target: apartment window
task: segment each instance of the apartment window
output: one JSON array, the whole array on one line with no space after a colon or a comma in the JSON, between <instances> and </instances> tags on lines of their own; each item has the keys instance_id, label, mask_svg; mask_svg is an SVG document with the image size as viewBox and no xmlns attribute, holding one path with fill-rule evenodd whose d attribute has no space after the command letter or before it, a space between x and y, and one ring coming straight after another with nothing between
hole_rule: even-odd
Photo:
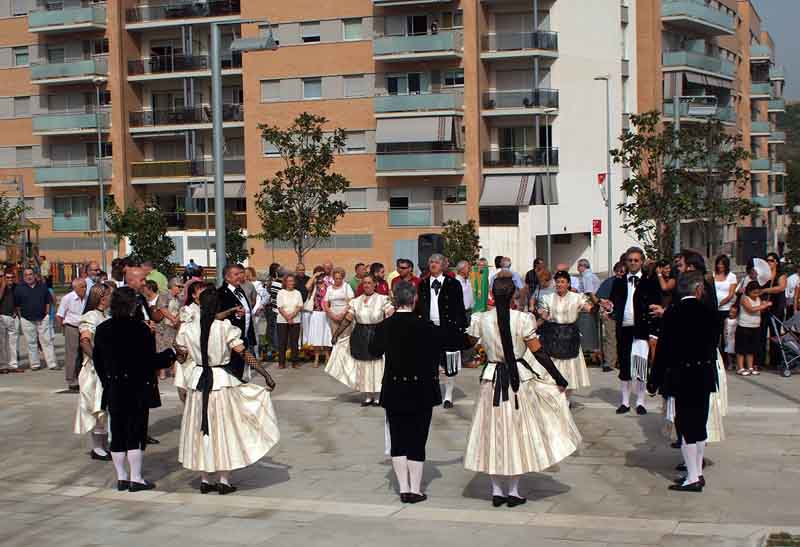
<instances>
[{"instance_id":1,"label":"apartment window","mask_svg":"<svg viewBox=\"0 0 800 547\"><path fill-rule=\"evenodd\" d=\"M279 150L275 144L266 140L267 139L262 139L262 151L264 156L275 157L280 155Z\"/></svg>"},{"instance_id":2,"label":"apartment window","mask_svg":"<svg viewBox=\"0 0 800 547\"><path fill-rule=\"evenodd\" d=\"M21 46L12 48L12 52L13 62L14 66L27 66L29 63L29 50L28 46Z\"/></svg>"},{"instance_id":3,"label":"apartment window","mask_svg":"<svg viewBox=\"0 0 800 547\"><path fill-rule=\"evenodd\" d=\"M14 113L15 117L24 117L30 115L30 96L25 96L23 97L15 97L13 102L14 106Z\"/></svg>"},{"instance_id":4,"label":"apartment window","mask_svg":"<svg viewBox=\"0 0 800 547\"><path fill-rule=\"evenodd\" d=\"M49 47L47 51L47 55L48 63L53 64L59 64L65 62L65 49L62 47Z\"/></svg>"},{"instance_id":5,"label":"apartment window","mask_svg":"<svg viewBox=\"0 0 800 547\"><path fill-rule=\"evenodd\" d=\"M406 74L395 74L387 76L387 88L388 94L393 95L421 94L422 89L422 75L419 73L410 73Z\"/></svg>"},{"instance_id":6,"label":"apartment window","mask_svg":"<svg viewBox=\"0 0 800 547\"><path fill-rule=\"evenodd\" d=\"M23 147L16 147L15 156L16 167L28 167L32 166L33 153L32 146L27 146Z\"/></svg>"},{"instance_id":7,"label":"apartment window","mask_svg":"<svg viewBox=\"0 0 800 547\"><path fill-rule=\"evenodd\" d=\"M481 226L519 226L519 209L516 207L485 207L479 209L479 221Z\"/></svg>"},{"instance_id":8,"label":"apartment window","mask_svg":"<svg viewBox=\"0 0 800 547\"><path fill-rule=\"evenodd\" d=\"M442 12L442 28L444 29L459 28L463 27L463 11L459 10L454 12Z\"/></svg>"},{"instance_id":9,"label":"apartment window","mask_svg":"<svg viewBox=\"0 0 800 547\"><path fill-rule=\"evenodd\" d=\"M277 101L281 99L280 92L280 80L265 80L261 82L261 102Z\"/></svg>"},{"instance_id":10,"label":"apartment window","mask_svg":"<svg viewBox=\"0 0 800 547\"><path fill-rule=\"evenodd\" d=\"M447 70L444 75L444 87L464 87L464 73L463 69L457 69L455 70Z\"/></svg>"},{"instance_id":11,"label":"apartment window","mask_svg":"<svg viewBox=\"0 0 800 547\"><path fill-rule=\"evenodd\" d=\"M347 205L348 210L367 210L367 189L349 189L344 192L343 200Z\"/></svg>"},{"instance_id":12,"label":"apartment window","mask_svg":"<svg viewBox=\"0 0 800 547\"><path fill-rule=\"evenodd\" d=\"M26 15L30 12L28 7L29 1L27 0L13 0L12 7L12 16L19 16Z\"/></svg>"},{"instance_id":13,"label":"apartment window","mask_svg":"<svg viewBox=\"0 0 800 547\"><path fill-rule=\"evenodd\" d=\"M443 198L444 202L450 204L465 203L467 200L467 190L466 186L460 186L456 187L448 187L442 188Z\"/></svg>"},{"instance_id":14,"label":"apartment window","mask_svg":"<svg viewBox=\"0 0 800 547\"><path fill-rule=\"evenodd\" d=\"M63 10L64 6L63 0L46 0L46 10L48 11Z\"/></svg>"},{"instance_id":15,"label":"apartment window","mask_svg":"<svg viewBox=\"0 0 800 547\"><path fill-rule=\"evenodd\" d=\"M347 19L343 20L344 32L343 31L345 41L352 40L362 40L362 19L358 18L359 19Z\"/></svg>"},{"instance_id":16,"label":"apartment window","mask_svg":"<svg viewBox=\"0 0 800 547\"><path fill-rule=\"evenodd\" d=\"M85 55L107 55L109 52L109 42L107 38L96 40L87 40L83 42L83 50Z\"/></svg>"},{"instance_id":17,"label":"apartment window","mask_svg":"<svg viewBox=\"0 0 800 547\"><path fill-rule=\"evenodd\" d=\"M309 78L303 80L303 99L317 99L321 98L322 94L322 82L321 78Z\"/></svg>"},{"instance_id":18,"label":"apartment window","mask_svg":"<svg viewBox=\"0 0 800 547\"><path fill-rule=\"evenodd\" d=\"M321 38L320 31L320 24L317 20L316 22L301 23L301 33L302 39L304 43L311 43L320 42Z\"/></svg>"},{"instance_id":19,"label":"apartment window","mask_svg":"<svg viewBox=\"0 0 800 547\"><path fill-rule=\"evenodd\" d=\"M409 196L402 196L397 195L390 197L389 203L390 209L400 210L409 208Z\"/></svg>"},{"instance_id":20,"label":"apartment window","mask_svg":"<svg viewBox=\"0 0 800 547\"><path fill-rule=\"evenodd\" d=\"M344 97L362 97L366 96L366 81L363 75L344 76Z\"/></svg>"},{"instance_id":21,"label":"apartment window","mask_svg":"<svg viewBox=\"0 0 800 547\"><path fill-rule=\"evenodd\" d=\"M366 146L365 131L359 131L357 132L346 132L346 139L345 150L347 154L355 153L362 153L366 151Z\"/></svg>"},{"instance_id":22,"label":"apartment window","mask_svg":"<svg viewBox=\"0 0 800 547\"><path fill-rule=\"evenodd\" d=\"M63 197L53 197L53 203L54 215L52 227L54 231L76 231L87 230L90 228L89 217L89 199L85 196L67 196Z\"/></svg>"}]
</instances>

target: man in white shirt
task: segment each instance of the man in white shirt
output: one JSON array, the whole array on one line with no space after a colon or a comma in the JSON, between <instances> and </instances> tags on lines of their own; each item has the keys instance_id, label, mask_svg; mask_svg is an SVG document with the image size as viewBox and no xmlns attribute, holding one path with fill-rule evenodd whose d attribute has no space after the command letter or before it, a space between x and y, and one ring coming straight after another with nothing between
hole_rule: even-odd
<instances>
[{"instance_id":1,"label":"man in white shirt","mask_svg":"<svg viewBox=\"0 0 800 547\"><path fill-rule=\"evenodd\" d=\"M78 380L80 349L79 328L80 318L86 305L87 293L87 282L79 277L72 281L72 291L66 294L61 300L56 315L56 325L63 328L65 340L65 359L64 363L65 379L69 390L77 393L79 389Z\"/></svg>"},{"instance_id":2,"label":"man in white shirt","mask_svg":"<svg viewBox=\"0 0 800 547\"><path fill-rule=\"evenodd\" d=\"M800 283L800 275L796 272L788 277L785 291L787 316L789 317L793 316L796 311L794 304L795 300L795 295L797 288Z\"/></svg>"},{"instance_id":3,"label":"man in white shirt","mask_svg":"<svg viewBox=\"0 0 800 547\"><path fill-rule=\"evenodd\" d=\"M466 315L467 323L469 325L471 318L472 309L474 305L474 298L473 289L470 281L471 267L470 262L463 260L458 262L456 269L456 274L455 278L461 285L463 296L464 307ZM474 348L469 348L461 352L462 363L471 363L474 357Z\"/></svg>"},{"instance_id":4,"label":"man in white shirt","mask_svg":"<svg viewBox=\"0 0 800 547\"><path fill-rule=\"evenodd\" d=\"M88 295L88 293L96 282L99 281L100 267L97 261L92 260L88 262L85 269L86 271L86 276L85 280L86 284L86 291Z\"/></svg>"}]
</instances>

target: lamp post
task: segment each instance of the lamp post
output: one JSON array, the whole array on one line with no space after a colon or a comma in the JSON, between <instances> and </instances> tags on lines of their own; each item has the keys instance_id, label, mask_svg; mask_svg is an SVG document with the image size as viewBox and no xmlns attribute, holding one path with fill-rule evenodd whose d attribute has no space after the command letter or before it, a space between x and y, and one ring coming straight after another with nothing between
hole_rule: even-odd
<instances>
[{"instance_id":1,"label":"lamp post","mask_svg":"<svg viewBox=\"0 0 800 547\"><path fill-rule=\"evenodd\" d=\"M552 140L551 136L552 130L550 126L550 114L557 112L557 108L547 108L543 111L545 118L545 160L547 176L547 189L549 196L545 192L546 206L546 255L548 268L552 269L552 239L551 216L551 204L553 196L552 189L551 171L550 166L551 161Z\"/></svg>"},{"instance_id":2,"label":"lamp post","mask_svg":"<svg viewBox=\"0 0 800 547\"><path fill-rule=\"evenodd\" d=\"M609 277L613 272L613 233L612 226L613 204L612 186L611 159L611 106L610 83L610 75L594 77L594 81L604 81L606 92L606 128L607 140L606 163L606 183L607 225L607 239L608 267Z\"/></svg>"},{"instance_id":3,"label":"lamp post","mask_svg":"<svg viewBox=\"0 0 800 547\"><path fill-rule=\"evenodd\" d=\"M101 245L101 266L103 271L107 271L106 228L105 222L104 185L102 167L102 127L100 114L101 98L101 87L107 82L107 78L96 77L92 81L96 89L95 121L97 132L97 152L96 156L98 185L99 189L99 197Z\"/></svg>"}]
</instances>

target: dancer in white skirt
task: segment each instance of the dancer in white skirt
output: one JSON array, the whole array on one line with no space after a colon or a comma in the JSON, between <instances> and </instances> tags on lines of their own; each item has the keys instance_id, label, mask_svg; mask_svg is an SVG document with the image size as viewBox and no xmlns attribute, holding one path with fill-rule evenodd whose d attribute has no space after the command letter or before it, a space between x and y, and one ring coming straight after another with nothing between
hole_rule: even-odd
<instances>
[{"instance_id":1,"label":"dancer in white skirt","mask_svg":"<svg viewBox=\"0 0 800 547\"><path fill-rule=\"evenodd\" d=\"M303 344L313 347L314 353L314 359L313 368L319 368L319 356L323 354L326 362L330 357L332 335L329 321L323 306L327 286L323 275L324 271L320 266L320 274L314 277L314 287L304 306L304 311L309 312L310 316L308 323L308 328L303 330Z\"/></svg>"},{"instance_id":2,"label":"dancer in white skirt","mask_svg":"<svg viewBox=\"0 0 800 547\"><path fill-rule=\"evenodd\" d=\"M201 472L201 494L216 491L223 496L237 490L230 483L231 471L250 465L258 461L278 442L280 435L270 393L275 384L270 376L252 355L246 352L240 330L228 321L217 319L218 290L206 288L200 296L201 313L199 322L186 324L176 337L175 346L181 360L187 353L195 365L191 374L180 433L178 459L185 468ZM241 371L231 367L231 352L241 353L247 363L266 379L267 388L241 381ZM219 482L213 486L209 481L209 473L219 473Z\"/></svg>"},{"instance_id":3,"label":"dancer in white skirt","mask_svg":"<svg viewBox=\"0 0 800 547\"><path fill-rule=\"evenodd\" d=\"M464 463L466 469L489 474L492 485L492 504L496 507L506 504L511 508L526 502L519 492L519 481L523 474L545 470L572 454L579 446L581 437L570 412L564 392L568 384L541 346L536 333L536 325L533 315L509 309L516 291L510 274L503 272L496 276L492 288L496 309L473 315L468 334L481 342L486 351L488 362L481 376L481 386L472 421ZM526 362L520 358L529 350L555 380L556 384L540 381Z\"/></svg>"},{"instance_id":4,"label":"dancer in white skirt","mask_svg":"<svg viewBox=\"0 0 800 547\"><path fill-rule=\"evenodd\" d=\"M185 329L188 324L196 323L199 324L200 316L200 296L202 292L208 288L214 288L212 284L203 282L199 280L196 280L187 282L186 289L186 298L185 305L181 307L178 313L179 319L178 333ZM195 364L189 355L183 363L177 362L175 366L175 370L174 385L178 392L181 401L185 401L187 389L187 385L191 379L191 372Z\"/></svg>"},{"instance_id":5,"label":"dancer in white skirt","mask_svg":"<svg viewBox=\"0 0 800 547\"><path fill-rule=\"evenodd\" d=\"M556 292L542 296L539 303L541 317L547 321L542 330L542 341L545 351L553 358L553 362L569 383L570 388L567 392L568 399L571 391L591 387L590 379L580 342L580 334L577 323L580 311L591 312L591 305L583 294L570 291L571 282L570 275L565 271L559 271L554 275Z\"/></svg>"},{"instance_id":6,"label":"dancer in white skirt","mask_svg":"<svg viewBox=\"0 0 800 547\"><path fill-rule=\"evenodd\" d=\"M103 387L92 363L93 340L97 326L109 318L107 314L113 289L110 284L95 284L89 293L86 307L79 323L80 346L83 354L81 369L78 376L79 388L79 398L74 427L74 433L79 435L92 434L92 449L89 454L92 460L111 461L111 456L107 449L107 414L102 408Z\"/></svg>"},{"instance_id":7,"label":"dancer in white skirt","mask_svg":"<svg viewBox=\"0 0 800 547\"><path fill-rule=\"evenodd\" d=\"M349 302L346 316L335 333L332 340L334 347L325 372L355 391L366 394L362 406L379 406L379 394L381 390L384 371L384 358L370 353L369 344L379 323L393 314L394 309L388 297L376 292L376 283L371 274L362 279L363 294ZM350 336L343 336L352 321L355 325Z\"/></svg>"}]
</instances>

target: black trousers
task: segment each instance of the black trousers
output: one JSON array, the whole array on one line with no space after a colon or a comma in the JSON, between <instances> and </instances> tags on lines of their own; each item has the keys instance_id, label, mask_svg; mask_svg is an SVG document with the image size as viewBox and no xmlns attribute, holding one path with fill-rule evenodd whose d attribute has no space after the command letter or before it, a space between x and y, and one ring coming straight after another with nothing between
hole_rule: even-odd
<instances>
[{"instance_id":1,"label":"black trousers","mask_svg":"<svg viewBox=\"0 0 800 547\"><path fill-rule=\"evenodd\" d=\"M421 462L426 460L426 447L432 415L432 407L413 413L398 412L386 409L386 413L391 437L391 457L397 457L406 456L408 460Z\"/></svg>"},{"instance_id":2,"label":"black trousers","mask_svg":"<svg viewBox=\"0 0 800 547\"><path fill-rule=\"evenodd\" d=\"M687 444L691 444L707 440L707 424L710 406L710 394L703 395L683 396L676 396L675 401L675 427Z\"/></svg>"},{"instance_id":3,"label":"black trousers","mask_svg":"<svg viewBox=\"0 0 800 547\"><path fill-rule=\"evenodd\" d=\"M149 412L147 408L142 409L141 408L128 411L109 411L110 444L109 449L113 452L125 452L138 449L144 450L147 444Z\"/></svg>"},{"instance_id":4,"label":"black trousers","mask_svg":"<svg viewBox=\"0 0 800 547\"><path fill-rule=\"evenodd\" d=\"M279 365L285 365L286 355L287 348L292 350L292 362L297 361L300 328L300 324L296 323L295 324L277 323L278 339Z\"/></svg>"},{"instance_id":5,"label":"black trousers","mask_svg":"<svg viewBox=\"0 0 800 547\"><path fill-rule=\"evenodd\" d=\"M631 358L632 346L634 339L634 327L622 327L617 329L617 336L619 372L618 378L622 381L631 381Z\"/></svg>"},{"instance_id":6,"label":"black trousers","mask_svg":"<svg viewBox=\"0 0 800 547\"><path fill-rule=\"evenodd\" d=\"M717 315L717 327L718 331L717 340L717 345L719 350L722 355L726 355L724 350L725 344L724 329L726 320L729 316L729 311L724 311L718 310Z\"/></svg>"}]
</instances>

